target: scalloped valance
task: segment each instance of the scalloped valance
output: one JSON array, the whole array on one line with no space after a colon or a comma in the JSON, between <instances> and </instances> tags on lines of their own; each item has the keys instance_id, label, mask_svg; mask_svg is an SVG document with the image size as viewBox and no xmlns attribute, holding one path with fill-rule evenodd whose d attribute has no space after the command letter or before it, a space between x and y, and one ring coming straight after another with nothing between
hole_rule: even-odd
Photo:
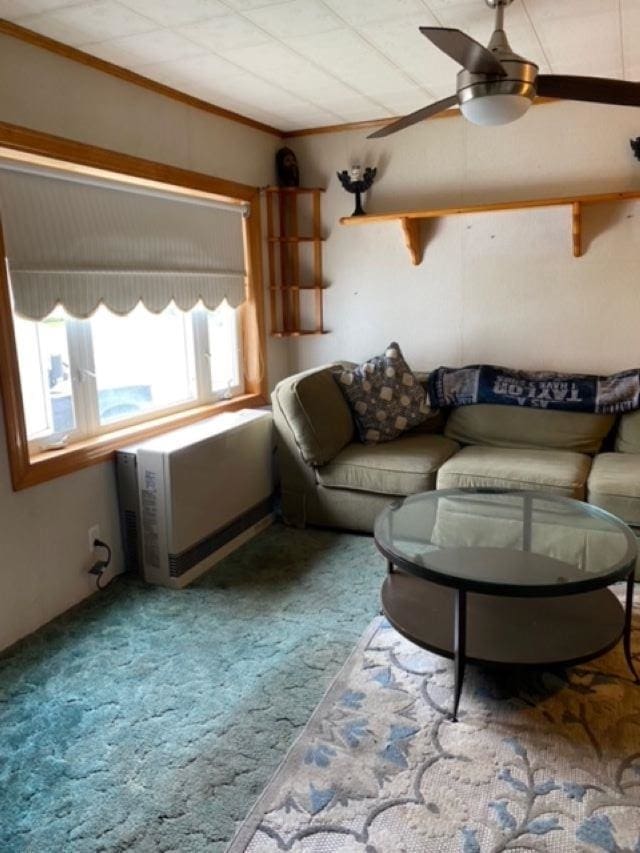
<instances>
[{"instance_id":1,"label":"scalloped valance","mask_svg":"<svg viewBox=\"0 0 640 853\"><path fill-rule=\"evenodd\" d=\"M150 311L160 312L173 301L181 310L189 310L200 301L212 311L225 299L233 308L244 302L246 278L242 218L246 206L228 205L161 192L132 189L130 185L88 182L0 167L0 208L15 311L23 317L41 321L59 304L74 317L87 318L102 304L117 314L127 314L141 301Z\"/></svg>"}]
</instances>

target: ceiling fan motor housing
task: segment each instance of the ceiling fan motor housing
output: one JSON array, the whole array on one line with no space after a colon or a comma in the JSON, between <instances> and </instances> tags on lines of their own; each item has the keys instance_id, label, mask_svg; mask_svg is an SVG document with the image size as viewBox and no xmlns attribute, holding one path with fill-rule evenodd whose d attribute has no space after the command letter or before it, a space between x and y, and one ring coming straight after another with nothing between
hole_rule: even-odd
<instances>
[{"instance_id":1,"label":"ceiling fan motor housing","mask_svg":"<svg viewBox=\"0 0 640 853\"><path fill-rule=\"evenodd\" d=\"M480 74L475 74L463 69L457 74L457 91L458 99L461 104L472 99L486 95L509 94L522 96L534 100L536 93L535 81L538 73L538 66L530 61L519 59L500 59L508 74L502 77Z\"/></svg>"},{"instance_id":2,"label":"ceiling fan motor housing","mask_svg":"<svg viewBox=\"0 0 640 853\"><path fill-rule=\"evenodd\" d=\"M472 122L484 125L496 125L508 123L523 115L536 97L536 80L539 68L536 64L514 53L509 44L504 30L499 26L494 31L488 48L500 62L506 72L504 76L471 72L464 68L457 74L457 96L462 113Z\"/></svg>"}]
</instances>

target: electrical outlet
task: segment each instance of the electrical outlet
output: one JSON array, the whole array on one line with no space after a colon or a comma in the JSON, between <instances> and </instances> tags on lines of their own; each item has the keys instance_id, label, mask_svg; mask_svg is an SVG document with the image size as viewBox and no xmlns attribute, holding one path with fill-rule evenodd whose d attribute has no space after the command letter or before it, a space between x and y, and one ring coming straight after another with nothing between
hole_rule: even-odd
<instances>
[{"instance_id":1,"label":"electrical outlet","mask_svg":"<svg viewBox=\"0 0 640 853\"><path fill-rule=\"evenodd\" d=\"M88 533L89 552L93 554L94 548L94 541L101 538L100 533L100 526L96 524L89 528Z\"/></svg>"}]
</instances>

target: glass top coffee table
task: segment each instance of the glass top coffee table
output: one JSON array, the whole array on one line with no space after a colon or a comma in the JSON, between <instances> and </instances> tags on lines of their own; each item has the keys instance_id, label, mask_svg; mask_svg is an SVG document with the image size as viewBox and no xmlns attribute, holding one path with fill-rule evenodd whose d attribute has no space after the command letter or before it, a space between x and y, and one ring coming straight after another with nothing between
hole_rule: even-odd
<instances>
[{"instance_id":1,"label":"glass top coffee table","mask_svg":"<svg viewBox=\"0 0 640 853\"><path fill-rule=\"evenodd\" d=\"M620 519L594 506L573 499L537 492L488 489L454 489L420 493L394 502L377 517L374 532L376 545L388 562L389 571L382 588L382 610L395 629L417 645L455 661L455 680L452 718L456 721L466 662L518 666L552 666L577 664L594 658L613 648L622 637L627 665L639 684L630 648L634 571L638 550L634 534ZM607 586L626 579L626 600L624 608Z\"/></svg>"}]
</instances>

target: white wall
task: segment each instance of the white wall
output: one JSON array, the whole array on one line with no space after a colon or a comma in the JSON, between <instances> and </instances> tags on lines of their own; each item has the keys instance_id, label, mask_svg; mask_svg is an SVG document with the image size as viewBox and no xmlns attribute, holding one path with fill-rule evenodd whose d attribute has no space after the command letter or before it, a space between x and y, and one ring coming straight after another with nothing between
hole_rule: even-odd
<instances>
[{"instance_id":1,"label":"white wall","mask_svg":"<svg viewBox=\"0 0 640 853\"><path fill-rule=\"evenodd\" d=\"M607 372L640 365L640 204L634 203L605 205L584 210L584 257L572 258L570 208L458 217L435 221L423 227L427 243L421 266L412 267L397 223L352 227L339 226L337 219L353 210L353 200L340 186L334 172L356 162L379 167L378 180L364 203L368 213L632 189L640 190L640 163L633 158L628 139L640 135L640 110L564 102L534 107L521 121L499 128L476 128L460 118L436 119L382 140L366 140L366 132L345 132L288 139L298 158L304 183L328 187L322 204L327 240L325 247L325 317L329 335L294 342L293 368L302 369L340 357L361 360L381 351L390 340L398 339L411 365L421 369L483 361L528 368Z\"/></svg>"},{"instance_id":2,"label":"white wall","mask_svg":"<svg viewBox=\"0 0 640 853\"><path fill-rule=\"evenodd\" d=\"M200 111L13 39L0 36L0 120L130 154L258 186L273 182L274 153L281 143L277 137ZM103 464L15 494L11 489L4 433L0 428L0 648L6 647L88 595L94 588L93 579L86 575L89 559L87 533L89 525L100 524L102 536L115 546L114 569L121 567L115 485L112 464ZM288 370L286 347L274 341L268 354L272 382Z\"/></svg>"}]
</instances>

